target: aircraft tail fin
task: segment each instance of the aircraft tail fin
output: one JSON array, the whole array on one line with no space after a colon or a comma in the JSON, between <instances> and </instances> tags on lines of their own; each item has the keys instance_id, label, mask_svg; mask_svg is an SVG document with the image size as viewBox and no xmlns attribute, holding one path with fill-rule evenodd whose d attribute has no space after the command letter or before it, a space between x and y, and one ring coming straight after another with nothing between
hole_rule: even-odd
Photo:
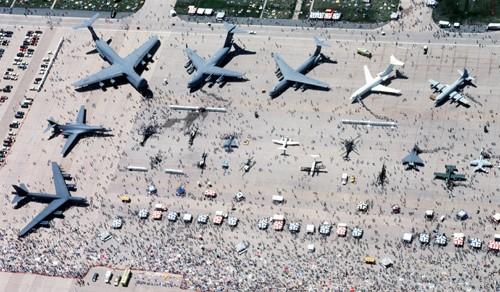
<instances>
[{"instance_id":1,"label":"aircraft tail fin","mask_svg":"<svg viewBox=\"0 0 500 292\"><path fill-rule=\"evenodd\" d=\"M92 24L96 21L99 16L99 13L97 13L94 15L89 19L85 20L81 23L74 26L73 25L73 29L77 29L84 28L92 27Z\"/></svg>"},{"instance_id":2,"label":"aircraft tail fin","mask_svg":"<svg viewBox=\"0 0 500 292\"><path fill-rule=\"evenodd\" d=\"M57 129L59 125L54 119L53 117L49 117L47 120L48 124L47 128L44 131L44 133L48 131L50 129Z\"/></svg>"},{"instance_id":3,"label":"aircraft tail fin","mask_svg":"<svg viewBox=\"0 0 500 292\"><path fill-rule=\"evenodd\" d=\"M403 66L404 64L404 63L395 58L394 55L391 55L390 58L390 64L397 66Z\"/></svg>"},{"instance_id":4,"label":"aircraft tail fin","mask_svg":"<svg viewBox=\"0 0 500 292\"><path fill-rule=\"evenodd\" d=\"M224 26L227 31L227 35L225 40L224 47L230 47L233 43L233 35L236 33L244 33L248 31L243 29L238 28L235 24L231 24L226 22L224 22Z\"/></svg>"},{"instance_id":5,"label":"aircraft tail fin","mask_svg":"<svg viewBox=\"0 0 500 292\"><path fill-rule=\"evenodd\" d=\"M314 35L314 40L316 45L316 49L314 53L315 56L319 54L320 54L322 46L323 47L327 47L331 46L328 44L323 40L322 40Z\"/></svg>"},{"instance_id":6,"label":"aircraft tail fin","mask_svg":"<svg viewBox=\"0 0 500 292\"><path fill-rule=\"evenodd\" d=\"M235 50L236 55L245 55L256 54L256 52L248 50L245 49L241 47L235 43L232 44Z\"/></svg>"},{"instance_id":7,"label":"aircraft tail fin","mask_svg":"<svg viewBox=\"0 0 500 292\"><path fill-rule=\"evenodd\" d=\"M392 54L390 57L390 63L383 72L379 73L379 76L383 77L387 77L393 70L395 65L396 66L403 66L404 64L404 63L395 58Z\"/></svg>"},{"instance_id":8,"label":"aircraft tail fin","mask_svg":"<svg viewBox=\"0 0 500 292\"><path fill-rule=\"evenodd\" d=\"M20 184L19 186L17 185L12 185L15 191L15 194L20 197L26 197L29 192L27 188L24 184Z\"/></svg>"},{"instance_id":9,"label":"aircraft tail fin","mask_svg":"<svg viewBox=\"0 0 500 292\"><path fill-rule=\"evenodd\" d=\"M458 72L460 76L460 77L469 82L471 82L475 80L475 78L471 76L470 76L469 72L465 67L463 71L458 70Z\"/></svg>"},{"instance_id":10,"label":"aircraft tail fin","mask_svg":"<svg viewBox=\"0 0 500 292\"><path fill-rule=\"evenodd\" d=\"M96 13L96 14L89 19L88 19L84 21L80 24L73 26L73 29L88 28L92 36L92 39L95 41L99 39L92 26L99 16L99 13Z\"/></svg>"}]
</instances>

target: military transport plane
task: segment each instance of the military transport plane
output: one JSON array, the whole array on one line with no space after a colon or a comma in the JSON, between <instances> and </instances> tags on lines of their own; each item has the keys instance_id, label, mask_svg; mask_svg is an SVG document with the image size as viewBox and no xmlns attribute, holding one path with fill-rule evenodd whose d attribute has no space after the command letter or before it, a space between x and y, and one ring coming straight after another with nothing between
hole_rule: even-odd
<instances>
[{"instance_id":1,"label":"military transport plane","mask_svg":"<svg viewBox=\"0 0 500 292\"><path fill-rule=\"evenodd\" d=\"M301 167L300 170L308 173L308 175L312 176L317 175L321 172L326 173L328 172L324 165L323 165L321 160L317 159L321 156L317 155L311 155L312 159L313 157L313 163L312 161L311 167Z\"/></svg>"},{"instance_id":2,"label":"military transport plane","mask_svg":"<svg viewBox=\"0 0 500 292\"><path fill-rule=\"evenodd\" d=\"M457 169L455 165L445 165L446 171L445 173L435 172L434 175L434 179L440 179L445 181L447 188L451 189L452 188L455 181L464 181L466 180L465 176L466 175L454 173L458 170Z\"/></svg>"},{"instance_id":3,"label":"military transport plane","mask_svg":"<svg viewBox=\"0 0 500 292\"><path fill-rule=\"evenodd\" d=\"M490 168L493 166L491 162L490 163L487 159L486 160L487 156L482 150L478 159L470 161L470 165L473 166L474 166L474 172L482 172L486 173L490 172L485 168Z\"/></svg>"},{"instance_id":4,"label":"military transport plane","mask_svg":"<svg viewBox=\"0 0 500 292\"><path fill-rule=\"evenodd\" d=\"M57 135L62 134L67 140L61 152L63 156L66 156L77 141L81 136L90 135L95 135L106 136L106 133L112 131L109 129L107 129L102 126L86 125L86 109L82 105L78 113L76 121L73 123L67 123L63 125L59 124L51 117L47 120L49 124L48 125L44 132L46 132L50 129L52 129L52 134L49 139L51 139Z\"/></svg>"},{"instance_id":5,"label":"military transport plane","mask_svg":"<svg viewBox=\"0 0 500 292\"><path fill-rule=\"evenodd\" d=\"M450 100L451 103L457 102L457 106L462 105L466 107L470 106L467 98L459 92L464 87L467 85L472 85L470 86L477 87L471 82L475 79L470 76L468 71L465 67L463 72L458 70L460 77L454 82L450 85L444 85L437 81L433 80L429 80L430 86L435 92L439 92L439 95L435 99L435 107L438 107Z\"/></svg>"},{"instance_id":6,"label":"military transport plane","mask_svg":"<svg viewBox=\"0 0 500 292\"><path fill-rule=\"evenodd\" d=\"M89 29L96 48L88 52L87 54L97 53L112 66L110 66L73 84L79 90L97 87L104 89L109 85L116 86L126 80L143 95L151 94L147 81L140 75L146 68L148 62L152 62L152 57L161 44L157 36L153 36L141 46L135 50L125 58L120 57L109 45L112 39L105 41L99 38L95 32L92 25L100 14L95 14L93 17L79 25L74 26L74 30L85 27Z\"/></svg>"},{"instance_id":7,"label":"military transport plane","mask_svg":"<svg viewBox=\"0 0 500 292\"><path fill-rule=\"evenodd\" d=\"M203 87L204 84L208 82L208 86L211 87L216 83L222 88L228 80L245 80L244 74L234 71L222 68L224 66L233 58L238 55L249 54L255 54L255 52L248 51L238 46L233 40L234 33L244 32L246 31L236 27L236 25L225 23L223 24L227 31L227 35L223 47L218 50L207 60L198 55L195 51L188 47L184 51L189 60L184 66L187 70L188 74L192 74L196 71L192 79L188 83L188 87L191 92L195 91ZM234 51L230 50L234 47Z\"/></svg>"},{"instance_id":8,"label":"military transport plane","mask_svg":"<svg viewBox=\"0 0 500 292\"><path fill-rule=\"evenodd\" d=\"M412 149L410 153L402 159L402 164L406 166L407 166L406 170L415 169L413 170L419 171L418 167L422 167L424 166L424 162L423 161L419 156L420 151L416 145L412 148Z\"/></svg>"},{"instance_id":9,"label":"military transport plane","mask_svg":"<svg viewBox=\"0 0 500 292\"><path fill-rule=\"evenodd\" d=\"M18 208L31 201L47 203L49 205L31 220L19 233L19 237L24 236L34 228L38 226L49 227L49 220L55 217L64 218L63 211L70 206L87 206L88 204L86 199L81 197L75 197L71 196L67 185L65 181L67 179L71 179L70 175L62 172L56 162L52 162L52 170L56 194L38 193L29 192L24 184L17 185L13 185L15 197L12 201L14 208Z\"/></svg>"},{"instance_id":10,"label":"military transport plane","mask_svg":"<svg viewBox=\"0 0 500 292\"><path fill-rule=\"evenodd\" d=\"M382 85L382 83L386 82L389 78L395 66L402 66L405 64L398 60L392 55L390 57L390 63L385 70L377 74L374 79L366 65L363 67L365 76L366 84L361 87L352 94L351 98L351 102L355 103L363 99L367 95L371 92L376 92L392 94L396 95L400 95L402 91Z\"/></svg>"},{"instance_id":11,"label":"military transport plane","mask_svg":"<svg viewBox=\"0 0 500 292\"><path fill-rule=\"evenodd\" d=\"M272 53L277 66L275 73L279 80L279 83L271 90L269 94L271 98L276 98L291 86L294 86L295 90L302 89L302 91L308 88L313 88L327 91L330 89L329 85L321 81L310 78L305 75L319 64L328 62L333 64L334 62L321 53L321 48L328 45L315 36L314 38L316 45L316 49L312 56L311 56L301 65L295 70L288 65L279 53Z\"/></svg>"}]
</instances>

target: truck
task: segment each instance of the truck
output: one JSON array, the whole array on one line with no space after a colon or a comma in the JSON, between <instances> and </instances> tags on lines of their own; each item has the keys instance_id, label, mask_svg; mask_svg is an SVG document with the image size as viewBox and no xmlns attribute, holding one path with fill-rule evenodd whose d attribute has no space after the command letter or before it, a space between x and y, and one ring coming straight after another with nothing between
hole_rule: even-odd
<instances>
[{"instance_id":1,"label":"truck","mask_svg":"<svg viewBox=\"0 0 500 292\"><path fill-rule=\"evenodd\" d=\"M364 48L358 48L357 51L358 54L362 56L364 56L370 58L372 57L372 54L368 49Z\"/></svg>"},{"instance_id":2,"label":"truck","mask_svg":"<svg viewBox=\"0 0 500 292\"><path fill-rule=\"evenodd\" d=\"M347 173L343 173L341 177L341 181L342 185L346 185L347 183L348 176Z\"/></svg>"},{"instance_id":3,"label":"truck","mask_svg":"<svg viewBox=\"0 0 500 292\"><path fill-rule=\"evenodd\" d=\"M449 21L445 21L441 20L438 23L439 27L444 28L449 28L451 27L451 23Z\"/></svg>"},{"instance_id":4,"label":"truck","mask_svg":"<svg viewBox=\"0 0 500 292\"><path fill-rule=\"evenodd\" d=\"M110 284L111 282L111 281L113 274L111 270L108 270L105 274L105 282L106 284Z\"/></svg>"}]
</instances>

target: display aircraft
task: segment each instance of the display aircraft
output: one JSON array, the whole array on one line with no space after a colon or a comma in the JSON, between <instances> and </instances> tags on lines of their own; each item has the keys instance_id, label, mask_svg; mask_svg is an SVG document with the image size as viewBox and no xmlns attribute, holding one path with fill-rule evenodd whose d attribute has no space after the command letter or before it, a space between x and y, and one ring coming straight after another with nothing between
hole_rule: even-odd
<instances>
[{"instance_id":1,"label":"display aircraft","mask_svg":"<svg viewBox=\"0 0 500 292\"><path fill-rule=\"evenodd\" d=\"M238 145L236 141L236 136L234 135L230 135L226 137L224 142L223 144L223 148L224 148L226 152L232 152L233 150L233 148L238 148Z\"/></svg>"},{"instance_id":2,"label":"display aircraft","mask_svg":"<svg viewBox=\"0 0 500 292\"><path fill-rule=\"evenodd\" d=\"M318 89L327 91L330 89L329 85L321 81L308 77L305 75L321 63L336 63L322 53L321 52L321 48L328 45L323 41L316 37L314 37L316 48L313 54L301 65L295 70L286 63L281 55L277 53L272 53L277 66L275 73L279 80L278 84L269 92L270 98L276 98L292 85L295 90L301 89L303 92L308 88Z\"/></svg>"},{"instance_id":3,"label":"display aircraft","mask_svg":"<svg viewBox=\"0 0 500 292\"><path fill-rule=\"evenodd\" d=\"M391 94L396 95L400 95L401 91L381 84L388 81L395 66L402 66L405 64L398 60L392 55L390 57L390 63L385 70L379 73L373 78L366 64L363 68L364 69L365 81L366 83L352 94L351 98L351 102L355 103L365 98L369 93L374 92Z\"/></svg>"},{"instance_id":4,"label":"display aircraft","mask_svg":"<svg viewBox=\"0 0 500 292\"><path fill-rule=\"evenodd\" d=\"M475 160L470 161L470 165L473 166L474 166L474 172L480 172L489 173L489 170L486 168L490 168L494 165L485 158L487 158L487 154L486 156L482 150L479 157L479 158Z\"/></svg>"},{"instance_id":5,"label":"display aircraft","mask_svg":"<svg viewBox=\"0 0 500 292\"><path fill-rule=\"evenodd\" d=\"M283 150L282 155L286 156L287 154L286 152L288 148L288 146L299 146L300 144L300 143L296 141L292 141L290 138L286 137L282 137L278 140L272 140L272 142L276 144L281 145L281 147L276 148L279 150Z\"/></svg>"},{"instance_id":6,"label":"display aircraft","mask_svg":"<svg viewBox=\"0 0 500 292\"><path fill-rule=\"evenodd\" d=\"M112 130L102 127L104 126L86 125L86 110L84 106L81 106L76 119L75 123L67 123L63 125L58 123L51 117L48 118L48 126L44 132L46 132L50 129L52 129L52 135L48 138L51 139L60 134L67 138L66 142L61 152L63 157L67 155L71 149L80 137L85 136L93 135L100 136L109 136L109 134L106 134Z\"/></svg>"},{"instance_id":7,"label":"display aircraft","mask_svg":"<svg viewBox=\"0 0 500 292\"><path fill-rule=\"evenodd\" d=\"M444 85L437 81L433 80L429 80L430 86L435 92L439 92L438 96L435 99L435 107L438 107L450 100L451 103L457 102L457 106L462 105L466 107L470 106L468 99L460 92L465 86L470 85L476 87L472 82L474 78L470 76L468 71L465 67L463 71L458 70L459 78L450 85Z\"/></svg>"},{"instance_id":8,"label":"display aircraft","mask_svg":"<svg viewBox=\"0 0 500 292\"><path fill-rule=\"evenodd\" d=\"M464 181L466 180L465 175L456 173L457 169L455 165L445 165L446 171L445 173L437 172L434 173L434 179L440 179L445 181L447 187L449 188L453 187L454 182L457 181Z\"/></svg>"},{"instance_id":9,"label":"display aircraft","mask_svg":"<svg viewBox=\"0 0 500 292\"><path fill-rule=\"evenodd\" d=\"M48 206L32 219L19 233L19 237L22 237L38 226L50 227L49 219L50 220L55 217L64 218L64 210L71 206L88 206L87 199L80 197L75 197L71 196L68 186L64 180L71 179L70 174L63 173L56 162L52 162L52 171L56 194L38 193L29 192L27 188L24 184L17 185L13 185L15 195L12 203L14 208L18 208L32 201L37 202L48 203Z\"/></svg>"},{"instance_id":10,"label":"display aircraft","mask_svg":"<svg viewBox=\"0 0 500 292\"><path fill-rule=\"evenodd\" d=\"M146 68L148 62L152 62L153 56L161 44L157 36L152 37L141 46L124 58L120 57L109 45L112 39L105 41L98 37L92 26L100 14L96 14L92 17L81 24L74 26L74 29L87 28L90 32L96 48L86 53L89 54L98 53L100 57L111 65L108 67L73 84L78 90L83 91L90 89L94 89L98 87L104 89L109 86L116 86L123 83L128 82L144 96L151 96L153 92L149 89L148 82L141 75Z\"/></svg>"},{"instance_id":11,"label":"display aircraft","mask_svg":"<svg viewBox=\"0 0 500 292\"><path fill-rule=\"evenodd\" d=\"M187 111L200 113L211 112L217 112L224 113L227 111L226 108L209 107L193 106L169 105L170 109L174 110L183 111Z\"/></svg>"},{"instance_id":12,"label":"display aircraft","mask_svg":"<svg viewBox=\"0 0 500 292\"><path fill-rule=\"evenodd\" d=\"M307 174L311 176L318 175L322 172L322 173L326 173L328 172L324 165L323 165L321 160L319 160L320 156L318 155L311 155L311 156L313 159L313 161L310 167L301 167L300 170L309 173Z\"/></svg>"},{"instance_id":13,"label":"display aircraft","mask_svg":"<svg viewBox=\"0 0 500 292\"><path fill-rule=\"evenodd\" d=\"M223 47L217 50L210 58L206 60L197 54L193 49L186 47L184 51L189 61L184 66L189 74L195 73L192 78L188 83L188 87L191 92L198 90L207 82L210 88L216 83L222 88L228 80L246 80L243 73L242 73L222 68L233 58L238 55L251 54L255 54L255 52L247 51L236 44L233 40L233 34L241 32L245 32L247 31L237 28L234 24L224 23L224 26L227 31L227 35ZM234 47L234 51L230 50Z\"/></svg>"},{"instance_id":14,"label":"display aircraft","mask_svg":"<svg viewBox=\"0 0 500 292\"><path fill-rule=\"evenodd\" d=\"M424 166L424 162L423 161L419 156L420 152L421 152L415 144L409 154L402 159L402 164L406 166L406 170L415 169L413 170L419 171L418 167L422 167Z\"/></svg>"}]
</instances>

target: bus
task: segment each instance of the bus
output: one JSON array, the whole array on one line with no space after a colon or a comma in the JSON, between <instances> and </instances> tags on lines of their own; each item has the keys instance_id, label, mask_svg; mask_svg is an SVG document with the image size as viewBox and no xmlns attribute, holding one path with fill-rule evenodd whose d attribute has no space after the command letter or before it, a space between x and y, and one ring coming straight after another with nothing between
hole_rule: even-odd
<instances>
[{"instance_id":1,"label":"bus","mask_svg":"<svg viewBox=\"0 0 500 292\"><path fill-rule=\"evenodd\" d=\"M131 276L131 272L130 268L127 268L123 273L120 283L123 287L127 287L129 283Z\"/></svg>"}]
</instances>

